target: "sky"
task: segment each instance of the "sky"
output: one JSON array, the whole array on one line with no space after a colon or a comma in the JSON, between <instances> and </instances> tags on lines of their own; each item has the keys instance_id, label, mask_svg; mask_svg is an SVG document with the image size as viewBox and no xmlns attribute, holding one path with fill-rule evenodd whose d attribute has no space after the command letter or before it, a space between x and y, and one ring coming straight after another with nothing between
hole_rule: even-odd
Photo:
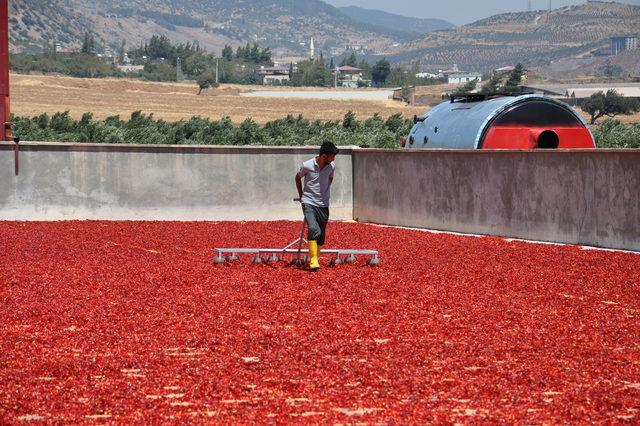
<instances>
[{"instance_id":1,"label":"sky","mask_svg":"<svg viewBox=\"0 0 640 426\"><path fill-rule=\"evenodd\" d=\"M528 7L528 0L324 0L330 4L340 7L345 6L357 6L369 9L376 9L401 15L422 18L437 18L444 19L457 25L464 25L486 17L501 13L519 11L526 11ZM553 8L586 3L586 0L551 0ZM533 10L549 8L549 0L531 0ZM618 2L631 4L640 6L640 0L619 0Z\"/></svg>"}]
</instances>

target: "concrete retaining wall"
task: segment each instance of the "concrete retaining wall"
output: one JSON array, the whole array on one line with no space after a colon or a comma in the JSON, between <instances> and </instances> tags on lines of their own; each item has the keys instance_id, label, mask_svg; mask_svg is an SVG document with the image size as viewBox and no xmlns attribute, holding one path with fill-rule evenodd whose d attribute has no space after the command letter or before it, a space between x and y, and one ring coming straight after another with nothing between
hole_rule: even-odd
<instances>
[{"instance_id":1,"label":"concrete retaining wall","mask_svg":"<svg viewBox=\"0 0 640 426\"><path fill-rule=\"evenodd\" d=\"M379 151L357 151L354 157L354 217L362 221L460 232L485 234L640 251L640 150L528 151Z\"/></svg>"},{"instance_id":2,"label":"concrete retaining wall","mask_svg":"<svg viewBox=\"0 0 640 426\"><path fill-rule=\"evenodd\" d=\"M332 191L332 219L344 220L356 218L360 221L461 232L494 235L640 251L640 150L529 151L419 151L367 150L343 148L337 160L338 167ZM291 201L296 194L293 177L302 162L316 154L317 148L149 146L21 143L19 177L14 175L13 144L0 145L0 220L118 219L123 220L256 220L301 219L300 208Z\"/></svg>"},{"instance_id":3,"label":"concrete retaining wall","mask_svg":"<svg viewBox=\"0 0 640 426\"><path fill-rule=\"evenodd\" d=\"M301 219L301 209L292 200L297 194L293 177L303 162L317 154L317 148L288 148L103 145L21 143L19 176L15 177L13 145L0 145L0 220L120 219L125 220L258 220ZM352 219L352 180L351 149L343 149L337 160L338 165L332 190L332 219Z\"/></svg>"}]
</instances>

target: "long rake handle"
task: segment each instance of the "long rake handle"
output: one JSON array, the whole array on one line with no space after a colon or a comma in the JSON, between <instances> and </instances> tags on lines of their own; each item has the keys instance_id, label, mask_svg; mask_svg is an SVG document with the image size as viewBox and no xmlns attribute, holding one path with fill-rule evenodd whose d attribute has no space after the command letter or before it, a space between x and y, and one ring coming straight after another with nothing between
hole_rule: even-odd
<instances>
[{"instance_id":1,"label":"long rake handle","mask_svg":"<svg viewBox=\"0 0 640 426\"><path fill-rule=\"evenodd\" d=\"M303 240L306 223L306 219L303 219L302 227L299 242L297 256L296 260L299 265L301 255L301 251L304 239Z\"/></svg>"},{"instance_id":2,"label":"long rake handle","mask_svg":"<svg viewBox=\"0 0 640 426\"><path fill-rule=\"evenodd\" d=\"M300 263L301 251L304 239L304 233L306 225L306 217L305 219L303 215L303 220L302 225L301 232L299 240L298 250L296 258L296 265L300 265ZM294 201L301 202L301 198L295 198Z\"/></svg>"}]
</instances>

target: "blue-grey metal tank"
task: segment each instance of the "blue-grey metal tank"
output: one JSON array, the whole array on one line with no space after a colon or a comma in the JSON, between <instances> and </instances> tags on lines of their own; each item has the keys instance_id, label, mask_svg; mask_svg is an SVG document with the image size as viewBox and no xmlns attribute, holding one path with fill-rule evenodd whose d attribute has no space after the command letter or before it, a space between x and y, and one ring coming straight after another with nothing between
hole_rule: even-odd
<instances>
[{"instance_id":1,"label":"blue-grey metal tank","mask_svg":"<svg viewBox=\"0 0 640 426\"><path fill-rule=\"evenodd\" d=\"M542 100L556 104L569 111L588 129L586 122L567 105L559 101L536 94L531 95L507 96L474 102L452 101L443 102L429 111L415 123L407 139L405 149L426 148L455 149L478 149L482 147L482 139L493 120L516 105L532 101Z\"/></svg>"}]
</instances>

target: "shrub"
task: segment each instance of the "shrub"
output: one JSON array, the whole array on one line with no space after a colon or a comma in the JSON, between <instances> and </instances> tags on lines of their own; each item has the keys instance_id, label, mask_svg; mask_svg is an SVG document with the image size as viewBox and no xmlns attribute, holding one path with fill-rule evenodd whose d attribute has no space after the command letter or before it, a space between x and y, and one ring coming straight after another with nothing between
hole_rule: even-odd
<instances>
[{"instance_id":1,"label":"shrub","mask_svg":"<svg viewBox=\"0 0 640 426\"><path fill-rule=\"evenodd\" d=\"M630 125L626 125L615 119L607 119L595 128L594 134L596 141L596 146L599 148L640 148L640 124Z\"/></svg>"}]
</instances>

